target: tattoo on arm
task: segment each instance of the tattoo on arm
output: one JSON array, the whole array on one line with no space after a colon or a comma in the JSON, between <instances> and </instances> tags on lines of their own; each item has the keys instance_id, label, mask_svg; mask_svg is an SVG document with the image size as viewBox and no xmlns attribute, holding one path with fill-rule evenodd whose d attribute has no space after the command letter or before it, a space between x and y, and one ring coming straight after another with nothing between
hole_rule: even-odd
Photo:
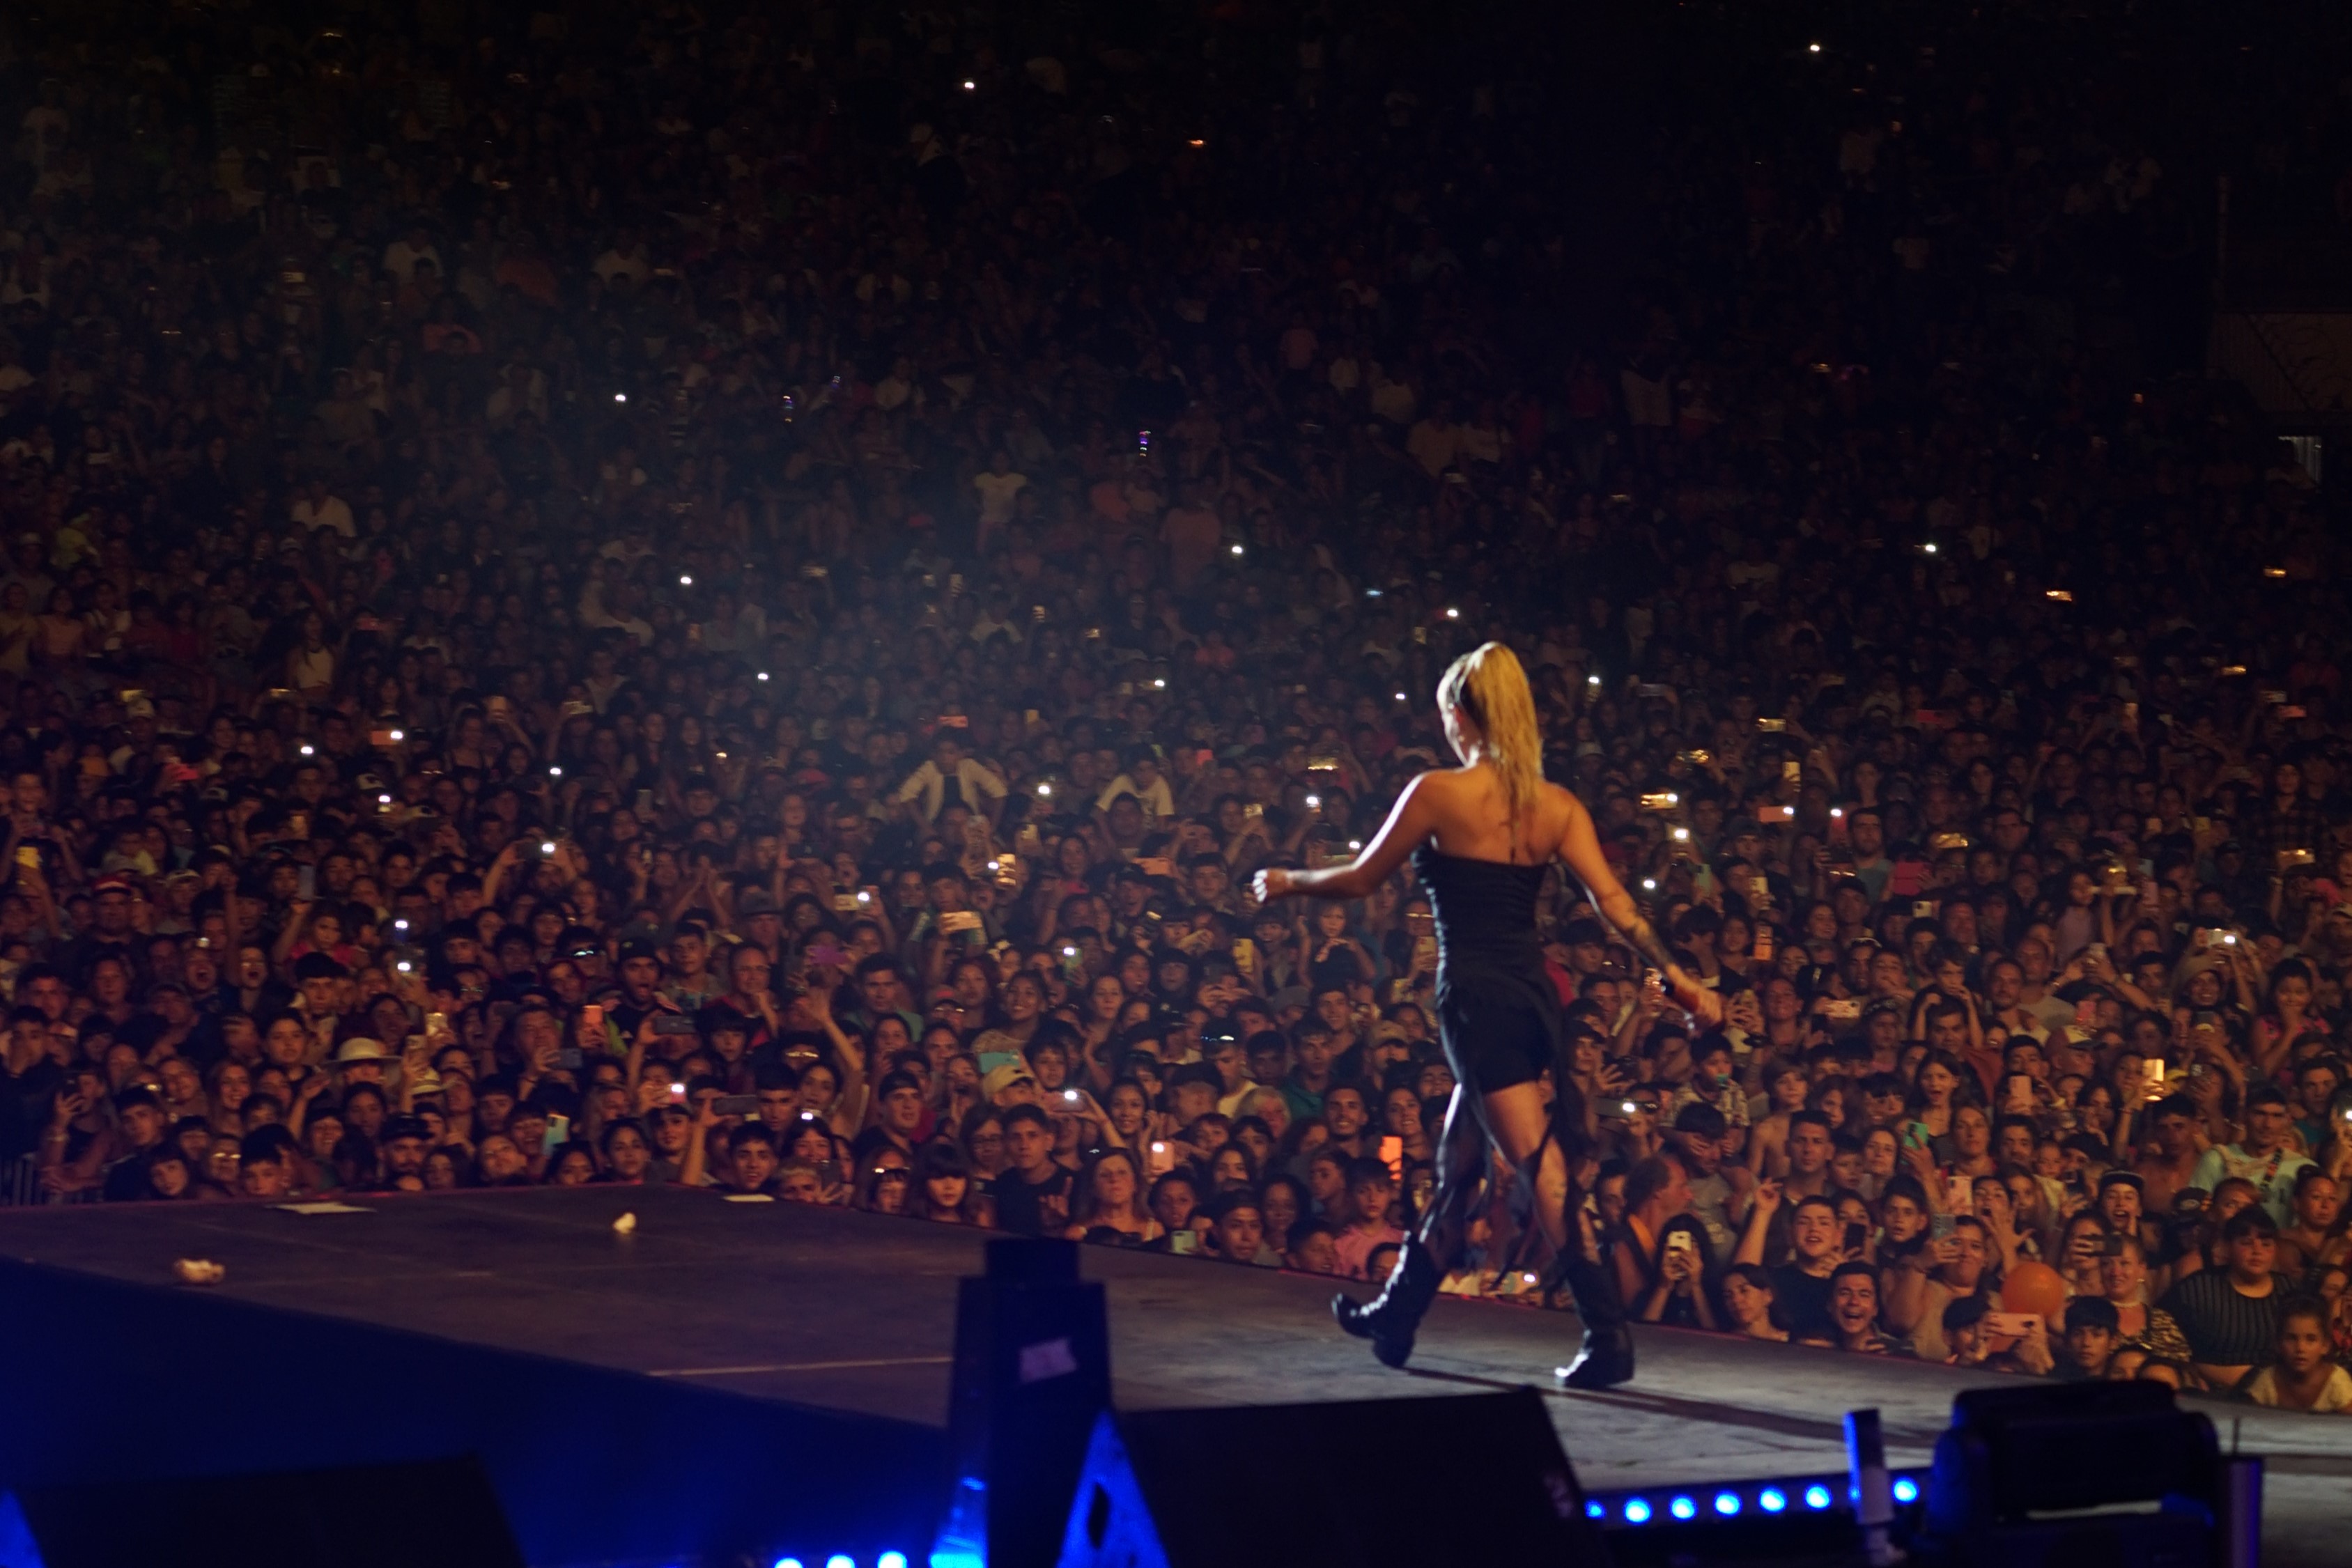
<instances>
[{"instance_id":1,"label":"tattoo on arm","mask_svg":"<svg viewBox=\"0 0 2352 1568\"><path fill-rule=\"evenodd\" d=\"M1674 960L1646 919L1637 913L1626 923L1620 926L1620 933L1639 954L1663 974L1674 966Z\"/></svg>"}]
</instances>

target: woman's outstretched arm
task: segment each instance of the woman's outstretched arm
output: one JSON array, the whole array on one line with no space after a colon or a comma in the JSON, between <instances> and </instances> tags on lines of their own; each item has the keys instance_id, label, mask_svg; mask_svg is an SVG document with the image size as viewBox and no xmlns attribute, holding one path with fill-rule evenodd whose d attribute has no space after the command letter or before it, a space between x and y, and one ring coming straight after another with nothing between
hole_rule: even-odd
<instances>
[{"instance_id":1,"label":"woman's outstretched arm","mask_svg":"<svg viewBox=\"0 0 2352 1568\"><path fill-rule=\"evenodd\" d=\"M1254 888L1261 904L1294 894L1339 899L1365 898L1410 857L1412 851L1430 837L1435 826L1434 812L1423 789L1429 775L1422 774L1406 785L1374 839L1348 865L1312 870L1290 870L1276 867L1258 872Z\"/></svg>"},{"instance_id":2,"label":"woman's outstretched arm","mask_svg":"<svg viewBox=\"0 0 2352 1568\"><path fill-rule=\"evenodd\" d=\"M1570 816L1558 852L1594 901L1606 921L1647 961L1661 972L1679 1001L1712 1028L1722 1022L1722 1002L1719 994L1705 988L1681 969L1605 860L1588 810L1570 795Z\"/></svg>"}]
</instances>

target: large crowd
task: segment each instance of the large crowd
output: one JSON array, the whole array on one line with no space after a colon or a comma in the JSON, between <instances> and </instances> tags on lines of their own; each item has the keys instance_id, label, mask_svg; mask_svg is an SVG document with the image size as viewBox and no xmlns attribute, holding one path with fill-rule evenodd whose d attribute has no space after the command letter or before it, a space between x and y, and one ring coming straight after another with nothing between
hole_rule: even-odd
<instances>
[{"instance_id":1,"label":"large crowd","mask_svg":"<svg viewBox=\"0 0 2352 1568\"><path fill-rule=\"evenodd\" d=\"M1345 859L1414 771L1445 762L1431 692L1447 659L1488 636L1514 643L1535 678L1552 772L1590 805L1618 871L1728 1014L1695 1030L1560 875L1540 911L1591 1153L1578 1174L1636 1320L2064 1377L2147 1377L2300 1409L2348 1406L2352 786L2333 507L2321 467L2196 371L2207 131L2259 145L2247 211L2344 189L2341 103L2217 77L2152 112L2194 30L2110 53L2134 6L1890 9L1868 37L1811 39L1702 5L1586 37L1506 6L1483 41L1401 7L551 6L488 21L433 0L407 8L133 7L0 15L0 1196L15 1202L279 1200L541 1184L674 1184L1375 1281L1426 1196L1450 1076L1430 1025L1438 952L1428 905L1403 879L1359 904L1253 906L1254 872ZM1544 1301L1547 1279L1497 1179L1453 1291ZM1675 80L1612 80L1602 47L1664 50Z\"/></svg>"}]
</instances>

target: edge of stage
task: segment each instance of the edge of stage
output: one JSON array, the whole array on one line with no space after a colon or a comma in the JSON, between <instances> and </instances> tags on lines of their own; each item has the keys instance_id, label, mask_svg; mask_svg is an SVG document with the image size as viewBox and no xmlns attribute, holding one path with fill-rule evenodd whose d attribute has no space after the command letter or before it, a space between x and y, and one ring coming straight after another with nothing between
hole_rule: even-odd
<instances>
[{"instance_id":1,"label":"edge of stage","mask_svg":"<svg viewBox=\"0 0 2352 1568\"><path fill-rule=\"evenodd\" d=\"M508 1501L529 1557L537 1563L611 1560L612 1522L583 1520L576 1496L665 1497L673 1511L725 1510L725 1476L695 1499L664 1489L677 1436L584 1447L559 1412L605 1428L636 1416L648 1426L742 1423L747 1451L834 1454L826 1473L794 1457L805 1530L850 1530L849 1512L898 1514L875 1527L913 1541L937 1506L905 1499L940 1495L957 1281L982 1271L984 1232L781 1203L740 1203L676 1188L583 1187L354 1199L367 1212L306 1215L241 1204L0 1209L0 1324L18 1348L37 1342L64 1367L53 1397L68 1401L113 1364L142 1387L176 1377L176 1400L233 1401L244 1380L278 1394L280 1378L253 1379L247 1357L204 1354L226 1339L253 1350L300 1343L320 1363L286 1385L321 1402L299 1417L310 1464L449 1451L446 1388L389 1426L338 1358L362 1355L433 1385L454 1376L480 1390L480 1430L505 1434L500 1419L548 1427L540 1453L507 1460L508 1476L575 1494L541 1521ZM1959 1389L2014 1379L1660 1329L1637 1330L1642 1371L1631 1385L1593 1396L1552 1391L1549 1370L1573 1347L1573 1318L1502 1304L1443 1299L1432 1311L1410 1374L1388 1373L1329 1322L1330 1281L1089 1247L1080 1266L1107 1287L1117 1404L1132 1409L1436 1396L1536 1384L1583 1484L1593 1491L1842 1469L1843 1411L1879 1407L1892 1464L1923 1465ZM2352 1469L2352 1421L2200 1400L2229 1442L2268 1457L2264 1555L2274 1565L2337 1563ZM46 1479L72 1465L154 1465L136 1423L60 1443L46 1415L0 1437L0 1482ZM332 1432L336 1403L375 1431L368 1453L341 1452ZM208 1258L227 1270L215 1288L175 1284L172 1266L180 1258ZM221 1455L220 1469L288 1460L288 1454Z\"/></svg>"}]
</instances>

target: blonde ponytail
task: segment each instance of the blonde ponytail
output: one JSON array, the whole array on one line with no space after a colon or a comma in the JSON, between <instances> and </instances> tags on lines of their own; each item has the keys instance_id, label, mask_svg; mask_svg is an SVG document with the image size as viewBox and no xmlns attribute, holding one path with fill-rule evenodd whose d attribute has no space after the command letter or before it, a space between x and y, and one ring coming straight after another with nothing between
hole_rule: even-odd
<instances>
[{"instance_id":1,"label":"blonde ponytail","mask_svg":"<svg viewBox=\"0 0 2352 1568\"><path fill-rule=\"evenodd\" d=\"M1486 758L1499 779L1510 813L1513 840L1516 844L1523 814L1537 798L1542 780L1542 751L1530 688L1521 664L1509 646L1490 641L1454 660L1442 677L1438 695L1442 705L1461 709L1477 727Z\"/></svg>"}]
</instances>

